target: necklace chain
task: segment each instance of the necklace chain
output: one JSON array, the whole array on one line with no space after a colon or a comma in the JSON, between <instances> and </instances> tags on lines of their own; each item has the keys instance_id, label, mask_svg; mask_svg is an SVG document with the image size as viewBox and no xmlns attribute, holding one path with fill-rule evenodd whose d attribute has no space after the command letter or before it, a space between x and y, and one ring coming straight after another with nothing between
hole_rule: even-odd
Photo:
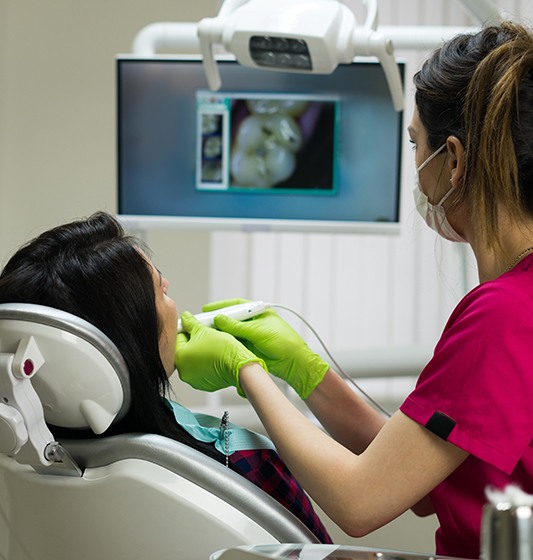
<instances>
[{"instance_id":1,"label":"necklace chain","mask_svg":"<svg viewBox=\"0 0 533 560\"><path fill-rule=\"evenodd\" d=\"M228 467L229 465L229 435L230 437L229 428L229 411L225 411L222 417L220 429L222 434L224 438L225 450L225 466Z\"/></svg>"},{"instance_id":2,"label":"necklace chain","mask_svg":"<svg viewBox=\"0 0 533 560\"><path fill-rule=\"evenodd\" d=\"M533 252L533 246L530 246L517 255L516 257L512 262L507 268L505 271L506 272L510 271L517 263L527 255L532 252Z\"/></svg>"}]
</instances>

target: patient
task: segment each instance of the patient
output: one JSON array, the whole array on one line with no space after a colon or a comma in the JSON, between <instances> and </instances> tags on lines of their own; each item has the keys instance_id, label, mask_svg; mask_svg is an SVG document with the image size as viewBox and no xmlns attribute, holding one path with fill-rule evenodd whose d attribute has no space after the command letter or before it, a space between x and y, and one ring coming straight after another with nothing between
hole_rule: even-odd
<instances>
[{"instance_id":1,"label":"patient","mask_svg":"<svg viewBox=\"0 0 533 560\"><path fill-rule=\"evenodd\" d=\"M131 389L131 406L124 418L106 431L104 435L134 432L155 433L185 443L234 470L264 490L286 507L309 527L321 542L331 543L329 535L314 511L309 499L290 473L267 439L231 425L232 430L240 434L237 444L226 438L220 427L220 420L199 415L198 419L187 409L169 399L170 386L169 377L174 372L174 354L178 316L175 303L168 295L168 283L150 261L148 249L137 239L126 235L121 226L110 214L99 212L87 218L57 227L42 234L17 251L8 262L0 275L0 303L33 303L57 308L78 316L93 324L109 337L120 351L129 369ZM62 435L57 427L49 426L56 438Z\"/></svg>"}]
</instances>

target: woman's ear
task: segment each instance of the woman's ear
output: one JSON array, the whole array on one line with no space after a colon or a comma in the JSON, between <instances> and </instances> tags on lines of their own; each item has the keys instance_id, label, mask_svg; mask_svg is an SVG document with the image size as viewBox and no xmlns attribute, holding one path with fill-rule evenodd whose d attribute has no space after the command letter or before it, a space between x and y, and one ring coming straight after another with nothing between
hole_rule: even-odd
<instances>
[{"instance_id":1,"label":"woman's ear","mask_svg":"<svg viewBox=\"0 0 533 560\"><path fill-rule=\"evenodd\" d=\"M465 171L464 148L462 142L455 136L449 136L447 139L448 163L450 174L450 181L453 187L457 187L461 182L463 180Z\"/></svg>"}]
</instances>

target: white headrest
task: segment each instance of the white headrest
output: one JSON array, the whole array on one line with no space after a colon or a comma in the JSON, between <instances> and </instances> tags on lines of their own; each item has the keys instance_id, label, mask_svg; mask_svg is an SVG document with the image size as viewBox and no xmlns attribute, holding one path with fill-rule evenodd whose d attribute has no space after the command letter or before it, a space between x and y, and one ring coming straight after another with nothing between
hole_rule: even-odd
<instances>
[{"instance_id":1,"label":"white headrest","mask_svg":"<svg viewBox=\"0 0 533 560\"><path fill-rule=\"evenodd\" d=\"M113 422L123 417L130 405L130 388L127 367L121 355L110 339L90 323L74 315L49 307L30 304L11 304L0 304L0 353L15 354L21 340L32 337L36 343L44 362L35 375L31 378L31 382L42 404L46 422L56 426L81 429L88 428L99 434L106 430Z\"/></svg>"}]
</instances>

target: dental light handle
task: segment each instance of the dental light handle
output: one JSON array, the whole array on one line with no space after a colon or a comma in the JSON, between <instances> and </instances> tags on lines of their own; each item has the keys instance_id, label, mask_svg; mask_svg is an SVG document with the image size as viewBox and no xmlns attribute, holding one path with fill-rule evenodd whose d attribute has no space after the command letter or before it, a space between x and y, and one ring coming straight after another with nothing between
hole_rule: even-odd
<instances>
[{"instance_id":1,"label":"dental light handle","mask_svg":"<svg viewBox=\"0 0 533 560\"><path fill-rule=\"evenodd\" d=\"M402 111L404 107L403 91L401 78L399 68L394 56L394 48L391 40L386 38L380 33L372 29L357 27L353 32L351 45L354 55L361 55L374 56L378 58L382 66L390 91L393 104L396 111Z\"/></svg>"},{"instance_id":2,"label":"dental light handle","mask_svg":"<svg viewBox=\"0 0 533 560\"><path fill-rule=\"evenodd\" d=\"M230 306L213 311L200 313L194 316L204 325L210 327L214 327L214 318L219 315L224 315L236 320L244 320L249 319L267 310L270 306L269 304L262 301L253 301L245 303ZM184 330L180 319L178 322L178 333L184 332Z\"/></svg>"},{"instance_id":3,"label":"dental light handle","mask_svg":"<svg viewBox=\"0 0 533 560\"><path fill-rule=\"evenodd\" d=\"M198 23L198 36L201 55L202 55L204 68L209 88L213 91L218 91L221 86L221 80L214 54L214 45L222 43L222 35L226 19L219 16L218 18L205 18Z\"/></svg>"}]
</instances>

